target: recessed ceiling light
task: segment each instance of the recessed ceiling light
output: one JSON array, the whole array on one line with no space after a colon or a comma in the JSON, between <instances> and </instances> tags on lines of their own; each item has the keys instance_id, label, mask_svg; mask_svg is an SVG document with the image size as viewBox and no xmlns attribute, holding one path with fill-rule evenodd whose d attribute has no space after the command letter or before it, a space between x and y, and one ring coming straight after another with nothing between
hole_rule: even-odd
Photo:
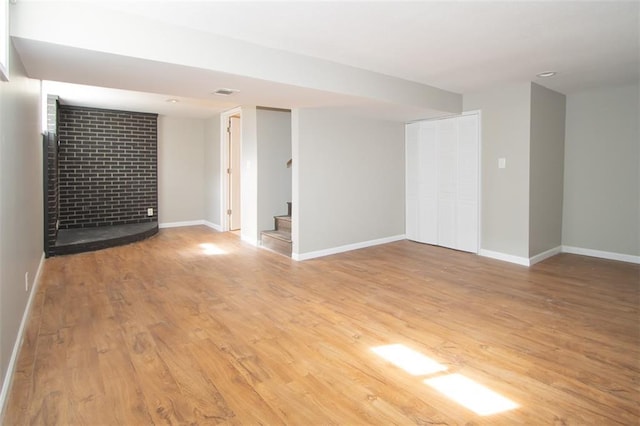
<instances>
[{"instance_id":1,"label":"recessed ceiling light","mask_svg":"<svg viewBox=\"0 0 640 426\"><path fill-rule=\"evenodd\" d=\"M171 99L167 99L166 102L170 103L174 103L174 104L179 102L179 100L174 98L169 98Z\"/></svg>"},{"instance_id":2,"label":"recessed ceiling light","mask_svg":"<svg viewBox=\"0 0 640 426\"><path fill-rule=\"evenodd\" d=\"M238 92L240 91L236 89L226 88L221 88L214 91L213 94L218 95L224 96L228 96Z\"/></svg>"},{"instance_id":3,"label":"recessed ceiling light","mask_svg":"<svg viewBox=\"0 0 640 426\"><path fill-rule=\"evenodd\" d=\"M546 78L555 76L557 73L554 71L546 71L548 72L544 72L537 74L537 77L542 78Z\"/></svg>"}]
</instances>

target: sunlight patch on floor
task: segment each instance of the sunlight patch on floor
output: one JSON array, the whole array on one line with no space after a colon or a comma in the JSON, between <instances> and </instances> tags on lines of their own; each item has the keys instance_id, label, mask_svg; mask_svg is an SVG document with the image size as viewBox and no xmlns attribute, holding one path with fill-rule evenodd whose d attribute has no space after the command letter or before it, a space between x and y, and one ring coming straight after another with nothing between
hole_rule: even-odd
<instances>
[{"instance_id":1,"label":"sunlight patch on floor","mask_svg":"<svg viewBox=\"0 0 640 426\"><path fill-rule=\"evenodd\" d=\"M402 344L392 344L370 348L374 353L410 374L414 376L429 376L423 382L455 402L481 416L487 416L518 408L518 404L481 384L474 381L459 373L449 374L442 374L448 367Z\"/></svg>"},{"instance_id":2,"label":"sunlight patch on floor","mask_svg":"<svg viewBox=\"0 0 640 426\"><path fill-rule=\"evenodd\" d=\"M418 352L401 344L393 344L391 345L379 346L371 349L376 354L412 375L428 375L447 370L446 366L442 365Z\"/></svg>"},{"instance_id":3,"label":"sunlight patch on floor","mask_svg":"<svg viewBox=\"0 0 640 426\"><path fill-rule=\"evenodd\" d=\"M226 254L228 253L224 250L223 250L214 244L212 243L203 243L198 245L201 249L203 254L208 255L217 255Z\"/></svg>"},{"instance_id":4,"label":"sunlight patch on floor","mask_svg":"<svg viewBox=\"0 0 640 426\"><path fill-rule=\"evenodd\" d=\"M499 413L519 407L516 403L484 386L460 374L450 374L446 375L427 379L424 382L449 398L480 415L485 416Z\"/></svg>"}]
</instances>

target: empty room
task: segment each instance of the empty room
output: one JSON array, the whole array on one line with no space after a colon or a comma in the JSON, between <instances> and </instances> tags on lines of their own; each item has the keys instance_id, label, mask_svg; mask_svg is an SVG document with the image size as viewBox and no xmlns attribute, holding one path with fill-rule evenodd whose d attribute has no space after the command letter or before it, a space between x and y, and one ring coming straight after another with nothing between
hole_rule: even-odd
<instances>
[{"instance_id":1,"label":"empty room","mask_svg":"<svg viewBox=\"0 0 640 426\"><path fill-rule=\"evenodd\" d=\"M293 424L637 425L640 420L640 9L638 1L497 2L481 1L305 1L296 2L0 0L0 425Z\"/></svg>"}]
</instances>

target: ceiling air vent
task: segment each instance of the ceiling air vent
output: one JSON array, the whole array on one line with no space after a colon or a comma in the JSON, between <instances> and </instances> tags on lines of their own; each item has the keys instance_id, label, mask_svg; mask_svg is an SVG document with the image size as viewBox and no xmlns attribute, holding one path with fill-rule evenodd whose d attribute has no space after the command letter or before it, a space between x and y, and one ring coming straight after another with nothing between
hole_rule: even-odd
<instances>
[{"instance_id":1,"label":"ceiling air vent","mask_svg":"<svg viewBox=\"0 0 640 426\"><path fill-rule=\"evenodd\" d=\"M221 88L214 91L213 94L223 96L228 96L238 92L240 91L236 89L225 88Z\"/></svg>"}]
</instances>

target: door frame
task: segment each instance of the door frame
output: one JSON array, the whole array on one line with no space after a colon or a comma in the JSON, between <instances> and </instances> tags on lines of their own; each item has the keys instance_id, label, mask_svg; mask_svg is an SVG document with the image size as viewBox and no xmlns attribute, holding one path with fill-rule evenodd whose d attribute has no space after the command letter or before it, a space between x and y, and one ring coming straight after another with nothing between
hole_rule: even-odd
<instances>
[{"instance_id":1,"label":"door frame","mask_svg":"<svg viewBox=\"0 0 640 426\"><path fill-rule=\"evenodd\" d=\"M242 124L242 112L240 106L232 109L225 111L220 114L220 171L221 177L220 181L221 186L220 195L220 216L223 231L230 231L230 221L226 211L230 208L229 203L230 197L229 190L230 184L229 179L229 175L226 170L228 166L230 158L229 145L227 134L227 125L231 116L239 116ZM241 131L240 142L242 148L242 132ZM242 149L241 150L241 159L242 157Z\"/></svg>"}]
</instances>

